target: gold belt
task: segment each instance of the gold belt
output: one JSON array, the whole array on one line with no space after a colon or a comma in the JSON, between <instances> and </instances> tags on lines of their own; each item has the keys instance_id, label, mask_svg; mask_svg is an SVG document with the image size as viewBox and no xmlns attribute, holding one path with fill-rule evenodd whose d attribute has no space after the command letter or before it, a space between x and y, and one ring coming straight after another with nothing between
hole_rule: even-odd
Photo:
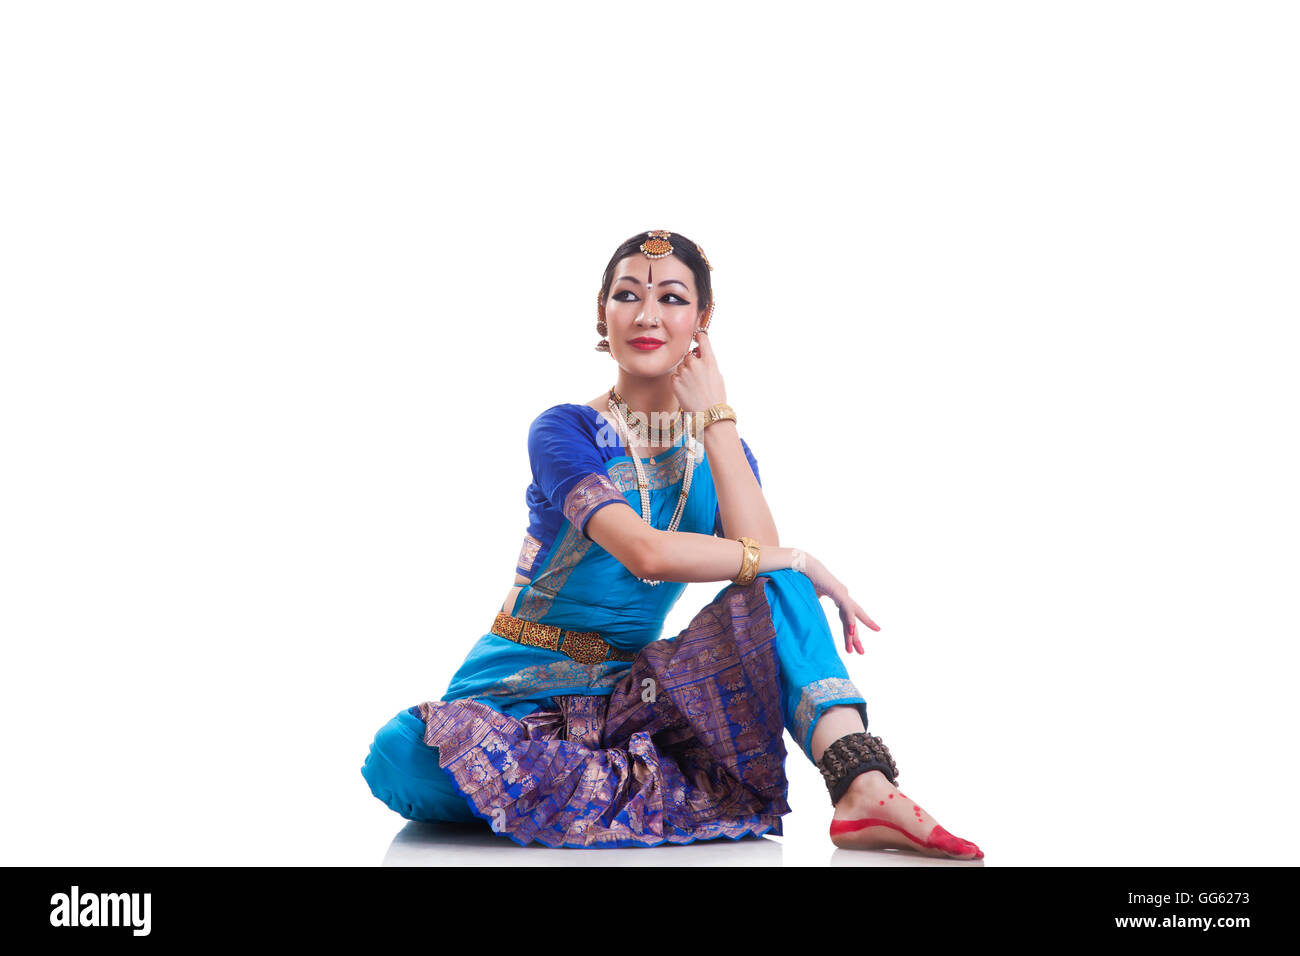
<instances>
[{"instance_id":1,"label":"gold belt","mask_svg":"<svg viewBox=\"0 0 1300 956\"><path fill-rule=\"evenodd\" d=\"M593 665L608 661L633 661L636 655L631 652L615 649L601 638L598 632L577 632L526 620L498 611L491 629L491 633L523 645L538 647L559 652L584 665Z\"/></svg>"}]
</instances>

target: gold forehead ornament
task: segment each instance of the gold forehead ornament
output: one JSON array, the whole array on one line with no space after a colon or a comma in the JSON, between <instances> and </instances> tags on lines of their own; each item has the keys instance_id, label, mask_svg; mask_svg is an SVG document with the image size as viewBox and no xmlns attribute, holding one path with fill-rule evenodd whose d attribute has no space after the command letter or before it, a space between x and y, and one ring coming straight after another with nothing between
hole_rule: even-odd
<instances>
[{"instance_id":1,"label":"gold forehead ornament","mask_svg":"<svg viewBox=\"0 0 1300 956\"><path fill-rule=\"evenodd\" d=\"M671 233L663 230L649 231L649 237L640 245L640 249L648 258L655 259L662 258L672 254L673 248L670 241Z\"/></svg>"}]
</instances>

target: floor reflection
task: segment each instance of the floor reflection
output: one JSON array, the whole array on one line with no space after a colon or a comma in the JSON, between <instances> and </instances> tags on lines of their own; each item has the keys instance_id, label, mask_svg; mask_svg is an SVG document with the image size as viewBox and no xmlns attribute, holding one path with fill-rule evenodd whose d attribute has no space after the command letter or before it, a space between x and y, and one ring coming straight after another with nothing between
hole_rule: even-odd
<instances>
[{"instance_id":1,"label":"floor reflection","mask_svg":"<svg viewBox=\"0 0 1300 956\"><path fill-rule=\"evenodd\" d=\"M523 848L504 837L495 834L482 822L460 824L410 821L398 832L389 847L383 862L385 866L615 866L623 865L649 866L782 866L782 844L773 839L748 837L735 841L725 838L679 846L580 850L548 848L535 844Z\"/></svg>"},{"instance_id":2,"label":"floor reflection","mask_svg":"<svg viewBox=\"0 0 1300 956\"><path fill-rule=\"evenodd\" d=\"M889 849L868 850L836 848L830 858L830 866L883 867L899 866L910 867L938 866L943 867L984 867L984 860L961 860L927 856L920 853L903 850Z\"/></svg>"}]
</instances>

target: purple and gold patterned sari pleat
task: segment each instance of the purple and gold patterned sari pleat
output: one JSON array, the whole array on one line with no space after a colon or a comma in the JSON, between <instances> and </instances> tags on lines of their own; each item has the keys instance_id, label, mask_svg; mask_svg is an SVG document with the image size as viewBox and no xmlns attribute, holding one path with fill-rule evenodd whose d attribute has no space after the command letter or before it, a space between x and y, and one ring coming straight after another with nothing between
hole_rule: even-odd
<instances>
[{"instance_id":1,"label":"purple and gold patterned sari pleat","mask_svg":"<svg viewBox=\"0 0 1300 956\"><path fill-rule=\"evenodd\" d=\"M426 702L418 708L426 726L425 743L439 748L439 761L475 813L520 845L537 842L550 847L603 847L644 846L781 832L781 816L788 813L780 676L770 611L761 576L748 586L729 586L676 637L645 646L609 696L559 696L553 705L516 720L472 699Z\"/></svg>"}]
</instances>

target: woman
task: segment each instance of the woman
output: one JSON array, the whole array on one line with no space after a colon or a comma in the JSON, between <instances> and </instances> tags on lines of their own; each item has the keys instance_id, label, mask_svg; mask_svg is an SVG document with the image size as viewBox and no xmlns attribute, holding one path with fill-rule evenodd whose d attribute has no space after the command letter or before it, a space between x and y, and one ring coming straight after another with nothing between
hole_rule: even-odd
<instances>
[{"instance_id":1,"label":"woman","mask_svg":"<svg viewBox=\"0 0 1300 956\"><path fill-rule=\"evenodd\" d=\"M880 629L813 555L781 546L750 449L740 437L707 332L714 308L709 265L699 246L677 233L653 231L629 239L612 255L598 296L598 350L608 352L618 365L615 387L585 403L552 406L532 421L528 442L534 480L527 492L530 520L512 586L490 630L473 647L442 699L402 711L378 733L362 772L376 796L407 819L487 822L522 846L534 841L553 847L645 846L782 832L780 816L788 812L783 728L821 770L835 808L829 837L841 848L899 848L969 860L984 856L975 844L952 836L895 786L898 769L879 738L866 733L866 705L840 660L819 597L830 597L837 606L847 652L864 653L856 622ZM660 640L664 619L688 582L730 581L679 636Z\"/></svg>"}]
</instances>

